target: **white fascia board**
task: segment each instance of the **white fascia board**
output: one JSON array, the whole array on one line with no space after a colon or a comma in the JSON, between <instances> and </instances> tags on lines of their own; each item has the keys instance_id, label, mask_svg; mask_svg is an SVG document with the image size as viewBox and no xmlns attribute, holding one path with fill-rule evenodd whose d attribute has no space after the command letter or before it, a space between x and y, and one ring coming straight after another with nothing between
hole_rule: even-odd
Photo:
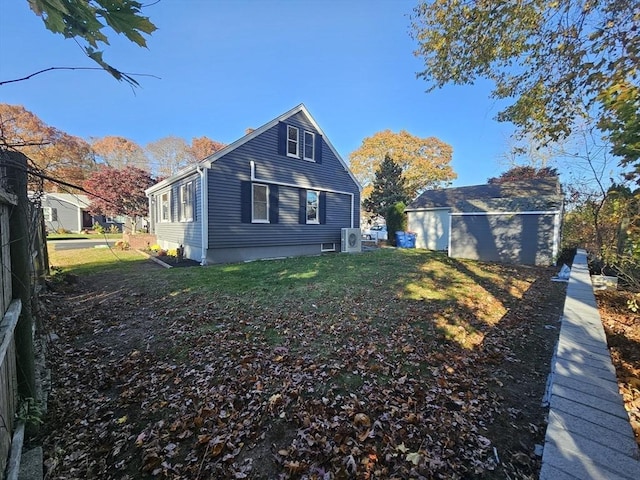
<instances>
[{"instance_id":1,"label":"white fascia board","mask_svg":"<svg viewBox=\"0 0 640 480\"><path fill-rule=\"evenodd\" d=\"M452 207L420 207L418 208L405 208L405 212L411 212L430 211L450 211Z\"/></svg>"},{"instance_id":2,"label":"white fascia board","mask_svg":"<svg viewBox=\"0 0 640 480\"><path fill-rule=\"evenodd\" d=\"M550 210L548 211L512 211L482 212L451 212L450 215L453 216L478 216L501 215L550 215L559 214L561 210Z\"/></svg>"},{"instance_id":3,"label":"white fascia board","mask_svg":"<svg viewBox=\"0 0 640 480\"><path fill-rule=\"evenodd\" d=\"M197 172L198 166L202 167L202 164L195 164L186 167L176 173L172 176L167 178L145 190L145 194L148 196L152 193L176 182L177 181L187 177Z\"/></svg>"}]
</instances>

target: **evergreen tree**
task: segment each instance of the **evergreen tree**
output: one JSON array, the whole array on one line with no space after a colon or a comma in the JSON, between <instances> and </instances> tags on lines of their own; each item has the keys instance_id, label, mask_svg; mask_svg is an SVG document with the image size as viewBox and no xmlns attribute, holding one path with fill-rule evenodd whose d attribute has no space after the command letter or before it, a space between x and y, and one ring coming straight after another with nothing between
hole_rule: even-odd
<instances>
[{"instance_id":1,"label":"evergreen tree","mask_svg":"<svg viewBox=\"0 0 640 480\"><path fill-rule=\"evenodd\" d=\"M377 170L376 170L372 193L363 203L365 210L379 216L386 216L388 208L399 202L407 203L409 198L402 173L402 168L387 154Z\"/></svg>"}]
</instances>

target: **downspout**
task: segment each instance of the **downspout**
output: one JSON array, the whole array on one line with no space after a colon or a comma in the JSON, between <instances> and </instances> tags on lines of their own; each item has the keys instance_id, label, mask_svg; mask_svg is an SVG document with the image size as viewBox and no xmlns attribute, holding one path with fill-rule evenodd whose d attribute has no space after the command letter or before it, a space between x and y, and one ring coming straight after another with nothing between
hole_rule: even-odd
<instances>
[{"instance_id":1,"label":"downspout","mask_svg":"<svg viewBox=\"0 0 640 480\"><path fill-rule=\"evenodd\" d=\"M208 235L209 218L208 217L208 202L207 167L203 168L198 164L197 169L201 179L201 200L202 204L201 235L201 260L200 265L205 266L207 265Z\"/></svg>"},{"instance_id":2,"label":"downspout","mask_svg":"<svg viewBox=\"0 0 640 480\"><path fill-rule=\"evenodd\" d=\"M354 194L350 194L351 200L351 228L356 228L354 227L355 211L355 198Z\"/></svg>"},{"instance_id":3,"label":"downspout","mask_svg":"<svg viewBox=\"0 0 640 480\"><path fill-rule=\"evenodd\" d=\"M560 238L560 229L561 223L562 207L555 213L554 218L553 243L552 248L552 262L555 262L557 260L559 253L559 247L561 239Z\"/></svg>"}]
</instances>

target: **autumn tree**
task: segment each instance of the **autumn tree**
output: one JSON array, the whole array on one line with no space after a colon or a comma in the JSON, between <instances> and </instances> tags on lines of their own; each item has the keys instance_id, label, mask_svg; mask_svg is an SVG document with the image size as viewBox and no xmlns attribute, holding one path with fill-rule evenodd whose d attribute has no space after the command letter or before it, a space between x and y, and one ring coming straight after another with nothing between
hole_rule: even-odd
<instances>
[{"instance_id":1,"label":"autumn tree","mask_svg":"<svg viewBox=\"0 0 640 480\"><path fill-rule=\"evenodd\" d=\"M153 166L153 171L160 177L166 178L174 174L183 167L195 162L194 157L189 146L184 139L174 136L168 136L150 143L145 147L152 160Z\"/></svg>"},{"instance_id":2,"label":"autumn tree","mask_svg":"<svg viewBox=\"0 0 640 480\"><path fill-rule=\"evenodd\" d=\"M133 166L143 170L150 171L150 164L145 152L138 144L126 138L118 136L106 136L101 138L93 139L91 145L96 155L108 166L119 169L129 166Z\"/></svg>"},{"instance_id":3,"label":"autumn tree","mask_svg":"<svg viewBox=\"0 0 640 480\"><path fill-rule=\"evenodd\" d=\"M379 216L386 217L389 208L399 202L407 203L409 197L406 191L405 181L402 174L402 169L388 153L376 171L372 192L363 202L365 210Z\"/></svg>"},{"instance_id":4,"label":"autumn tree","mask_svg":"<svg viewBox=\"0 0 640 480\"><path fill-rule=\"evenodd\" d=\"M127 166L121 169L101 165L87 180L84 185L91 201L89 210L93 215L124 216L134 219L148 216L148 200L144 191L155 183L149 172L132 166Z\"/></svg>"},{"instance_id":5,"label":"autumn tree","mask_svg":"<svg viewBox=\"0 0 640 480\"><path fill-rule=\"evenodd\" d=\"M499 177L493 177L488 179L488 183L493 184L500 184L500 183L540 178L557 177L558 173L556 169L551 167L536 168L528 165L516 166L504 172Z\"/></svg>"},{"instance_id":6,"label":"autumn tree","mask_svg":"<svg viewBox=\"0 0 640 480\"><path fill-rule=\"evenodd\" d=\"M610 140L612 144L612 153L621 158L621 166L631 169L625 173L627 178L640 186L640 87L626 83L621 83L613 86L600 94L600 98L604 105L604 114L599 123L599 127L605 131L610 132Z\"/></svg>"},{"instance_id":7,"label":"autumn tree","mask_svg":"<svg viewBox=\"0 0 640 480\"><path fill-rule=\"evenodd\" d=\"M3 147L19 151L27 156L31 162L30 168L33 172L49 179L44 181L44 190L52 192L59 191L62 187L53 180L57 180L73 185L82 185L85 179L95 168L95 163L90 145L82 139L68 134L56 128L47 125L37 116L23 107L18 105L0 104L0 142ZM30 182L30 189L41 190L43 185L33 184L33 176ZM64 187L65 191L70 187Z\"/></svg>"},{"instance_id":8,"label":"autumn tree","mask_svg":"<svg viewBox=\"0 0 640 480\"><path fill-rule=\"evenodd\" d=\"M446 184L457 177L450 165L452 157L452 147L434 137L419 138L403 130L397 133L388 130L384 130L364 139L361 146L350 154L350 168L363 186L364 197L372 190L376 172L387 155L391 156L401 169L407 196L413 198L426 189L433 188Z\"/></svg>"},{"instance_id":9,"label":"autumn tree","mask_svg":"<svg viewBox=\"0 0 640 480\"><path fill-rule=\"evenodd\" d=\"M205 136L200 137L196 137L192 138L191 145L189 148L189 152L195 161L200 161L225 147L226 145L220 142L211 139Z\"/></svg>"},{"instance_id":10,"label":"autumn tree","mask_svg":"<svg viewBox=\"0 0 640 480\"><path fill-rule=\"evenodd\" d=\"M145 35L149 35L155 31L156 27L146 16L142 15L143 4L133 0L59 0L55 1L47 0L28 0L29 5L33 12L42 19L46 28L51 31L62 35L66 38L73 39L86 55L103 69L118 80L123 80L135 87L139 83L129 74L122 72L103 60L103 48L109 44L108 36L114 33L123 35L130 41L141 47L147 47ZM31 74L24 78L0 81L0 85L24 80L48 71L64 69L81 69L85 67L59 67L54 66Z\"/></svg>"},{"instance_id":11,"label":"autumn tree","mask_svg":"<svg viewBox=\"0 0 640 480\"><path fill-rule=\"evenodd\" d=\"M637 91L640 42L637 0L606 0L593 2L576 0L535 0L520 2L502 0L479 2L464 0L431 0L422 2L413 10L412 33L418 44L416 55L423 59L426 68L417 75L428 82L430 91L448 84L473 84L477 79L485 78L494 82L493 98L513 100L512 104L499 113L498 120L513 122L521 134L532 133L542 142L559 140L569 135L577 120L582 121L596 115L597 120L606 117L613 106L607 102L607 91L622 85L632 85ZM612 137L627 128L624 122L611 125L609 132Z\"/></svg>"}]
</instances>

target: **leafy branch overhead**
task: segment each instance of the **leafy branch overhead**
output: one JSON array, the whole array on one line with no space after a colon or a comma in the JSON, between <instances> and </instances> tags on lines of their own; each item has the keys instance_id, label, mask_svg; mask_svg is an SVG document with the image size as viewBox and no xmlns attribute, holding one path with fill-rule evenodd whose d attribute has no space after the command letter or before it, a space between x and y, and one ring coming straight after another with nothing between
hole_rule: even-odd
<instances>
[{"instance_id":1,"label":"leafy branch overhead","mask_svg":"<svg viewBox=\"0 0 640 480\"><path fill-rule=\"evenodd\" d=\"M596 2L573 0L533 0L524 2L500 1L482 2L451 0L431 0L422 2L415 8L412 20L412 32L419 45L415 54L424 61L424 70L417 75L429 83L431 90L449 84L473 84L477 79L485 78L494 82L493 98L514 100L497 118L514 123L522 133L535 133L537 138L544 141L566 138L578 123L596 116L596 121L607 116L610 106L602 95L617 85L631 85L637 90L640 43L640 17L636 0L607 0Z\"/></svg>"},{"instance_id":2,"label":"leafy branch overhead","mask_svg":"<svg viewBox=\"0 0 640 480\"><path fill-rule=\"evenodd\" d=\"M71 0L28 0L30 6L34 13L42 18L46 28L52 32L61 34L66 38L74 38L83 49L85 54L118 80L123 80L134 86L139 85L136 80L107 63L103 58L103 52L101 48L109 43L105 29L109 26L115 33L124 35L130 41L142 47L148 47L144 35L150 35L156 30L156 26L141 12L142 4L132 0L91 0L87 1Z\"/></svg>"}]
</instances>

